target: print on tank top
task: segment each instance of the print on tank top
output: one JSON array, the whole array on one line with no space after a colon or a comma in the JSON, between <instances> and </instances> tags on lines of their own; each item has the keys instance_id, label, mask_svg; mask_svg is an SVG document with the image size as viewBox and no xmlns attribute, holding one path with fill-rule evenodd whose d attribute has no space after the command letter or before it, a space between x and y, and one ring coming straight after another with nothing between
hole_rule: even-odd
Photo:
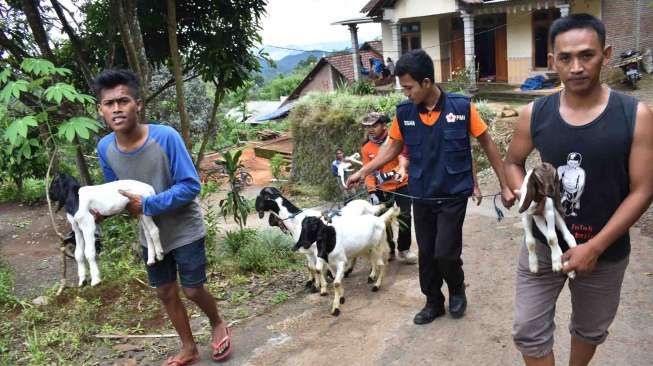
<instances>
[{"instance_id":1,"label":"print on tank top","mask_svg":"<svg viewBox=\"0 0 653 366\"><path fill-rule=\"evenodd\" d=\"M585 176L586 178L585 170L581 167L582 157L581 153L573 152L567 156L567 164L558 167L557 170L561 185L561 204L564 211L563 216L578 216L578 212L580 209L580 199L585 187Z\"/></svg>"}]
</instances>

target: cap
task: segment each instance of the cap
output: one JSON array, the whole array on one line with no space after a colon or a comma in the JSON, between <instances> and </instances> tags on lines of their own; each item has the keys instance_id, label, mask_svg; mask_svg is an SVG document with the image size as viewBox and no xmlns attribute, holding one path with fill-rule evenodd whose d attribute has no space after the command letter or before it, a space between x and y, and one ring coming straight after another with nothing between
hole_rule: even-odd
<instances>
[{"instance_id":1,"label":"cap","mask_svg":"<svg viewBox=\"0 0 653 366\"><path fill-rule=\"evenodd\" d=\"M362 123L365 126L371 126L375 124L376 123L387 123L390 121L388 117L384 114L379 112L370 112L363 118Z\"/></svg>"}]
</instances>

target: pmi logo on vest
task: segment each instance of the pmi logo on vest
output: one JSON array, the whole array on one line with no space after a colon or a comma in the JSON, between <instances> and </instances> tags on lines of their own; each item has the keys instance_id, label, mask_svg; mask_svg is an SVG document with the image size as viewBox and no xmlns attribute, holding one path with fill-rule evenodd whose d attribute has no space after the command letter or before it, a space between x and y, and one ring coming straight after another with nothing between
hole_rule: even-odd
<instances>
[{"instance_id":1,"label":"pmi logo on vest","mask_svg":"<svg viewBox=\"0 0 653 366\"><path fill-rule=\"evenodd\" d=\"M445 118L448 123L453 123L459 120L465 120L465 115L456 115L452 113L448 113Z\"/></svg>"}]
</instances>

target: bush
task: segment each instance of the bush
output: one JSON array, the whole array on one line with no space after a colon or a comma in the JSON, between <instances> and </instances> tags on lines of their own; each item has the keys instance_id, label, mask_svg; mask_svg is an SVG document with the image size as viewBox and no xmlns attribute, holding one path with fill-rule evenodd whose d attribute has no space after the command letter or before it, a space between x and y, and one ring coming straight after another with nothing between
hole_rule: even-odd
<instances>
[{"instance_id":1,"label":"bush","mask_svg":"<svg viewBox=\"0 0 653 366\"><path fill-rule=\"evenodd\" d=\"M6 182L1 182L0 191L0 202L8 202L12 201L30 204L34 204L45 200L45 187L43 179L39 179L27 178L22 183L22 189L19 189L14 183Z\"/></svg>"},{"instance_id":2,"label":"bush","mask_svg":"<svg viewBox=\"0 0 653 366\"><path fill-rule=\"evenodd\" d=\"M227 231L224 238L221 242L221 247L223 248L227 255L233 256L237 256L239 253L241 248L250 244L255 241L257 233L255 229L249 229L245 229L236 231Z\"/></svg>"},{"instance_id":3,"label":"bush","mask_svg":"<svg viewBox=\"0 0 653 366\"><path fill-rule=\"evenodd\" d=\"M496 119L497 113L491 108L486 100L479 100L474 102L477 110L481 118L489 125L493 123Z\"/></svg>"},{"instance_id":4,"label":"bush","mask_svg":"<svg viewBox=\"0 0 653 366\"><path fill-rule=\"evenodd\" d=\"M297 263L297 257L292 251L293 240L276 229L266 229L258 232L253 229L244 229L240 231L228 231L221 243L222 251L222 255L232 259L237 265L239 270L243 272L250 272L263 273L288 268Z\"/></svg>"},{"instance_id":5,"label":"bush","mask_svg":"<svg viewBox=\"0 0 653 366\"><path fill-rule=\"evenodd\" d=\"M353 83L348 87L348 91L352 94L357 95L371 95L375 93L375 88L373 83L368 80L362 78L357 81Z\"/></svg>"},{"instance_id":6,"label":"bush","mask_svg":"<svg viewBox=\"0 0 653 366\"><path fill-rule=\"evenodd\" d=\"M17 303L17 299L14 293L14 283L12 274L9 268L4 263L0 262L0 306L7 305L11 305Z\"/></svg>"},{"instance_id":7,"label":"bush","mask_svg":"<svg viewBox=\"0 0 653 366\"><path fill-rule=\"evenodd\" d=\"M273 177L278 180L281 179L282 175L282 170L285 166L285 162L282 155L277 153L270 160L270 167Z\"/></svg>"},{"instance_id":8,"label":"bush","mask_svg":"<svg viewBox=\"0 0 653 366\"><path fill-rule=\"evenodd\" d=\"M364 115L371 111L377 111L385 113L392 117L395 112L396 105L405 98L401 94L395 93L382 96L358 96L341 92L310 94L300 99L291 112L289 118L294 139L294 147L292 179L297 182L319 186L320 190L320 196L324 199L332 199L341 193L331 172L331 163L334 158L334 152L337 147L342 147L347 155L360 151L361 144L366 140L366 134L360 122Z\"/></svg>"}]
</instances>

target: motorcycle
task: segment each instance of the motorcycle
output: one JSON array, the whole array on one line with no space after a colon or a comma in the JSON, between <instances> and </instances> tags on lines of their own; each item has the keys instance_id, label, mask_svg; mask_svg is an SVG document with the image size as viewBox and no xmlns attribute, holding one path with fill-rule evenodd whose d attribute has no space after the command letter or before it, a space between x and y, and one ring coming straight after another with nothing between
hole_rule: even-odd
<instances>
[{"instance_id":1,"label":"motorcycle","mask_svg":"<svg viewBox=\"0 0 653 366\"><path fill-rule=\"evenodd\" d=\"M637 81L641 79L641 74L639 68L639 63L642 59L640 52L633 50L628 50L623 52L620 56L621 62L617 66L621 68L625 76L624 81L629 83L633 89L637 89Z\"/></svg>"}]
</instances>

